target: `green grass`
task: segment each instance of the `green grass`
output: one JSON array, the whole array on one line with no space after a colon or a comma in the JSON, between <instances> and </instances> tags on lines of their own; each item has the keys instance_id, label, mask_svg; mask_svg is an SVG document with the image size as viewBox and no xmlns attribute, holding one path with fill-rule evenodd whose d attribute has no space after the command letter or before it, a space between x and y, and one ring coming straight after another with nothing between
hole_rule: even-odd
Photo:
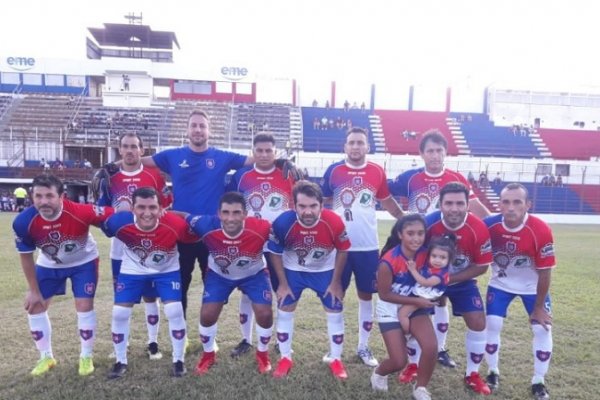
<instances>
[{"instance_id":1,"label":"green grass","mask_svg":"<svg viewBox=\"0 0 600 400\"><path fill-rule=\"evenodd\" d=\"M390 376L390 391L386 394L373 394L369 383L370 369L360 364L354 355L357 341L357 304L354 289L348 293L346 301L346 339L344 355L350 378L344 383L335 382L320 357L328 351L325 316L319 303L313 294L306 291L298 308L294 341L294 368L289 379L277 381L257 373L253 356L249 355L239 360L230 360L228 353L240 339L237 314L238 293L234 293L219 322L218 342L220 347L218 362L209 373L201 378L188 374L183 380L169 377L171 362L166 319L161 320L160 343L165 357L159 361L148 361L145 354L146 333L142 307L135 306L129 354L130 370L125 378L117 382L107 382L106 374L113 361L107 357L112 350L110 335L110 322L112 295L107 239L95 228L93 233L101 249L101 276L96 301L99 322L95 352L96 373L84 379L76 375L79 346L72 294L55 298L49 312L53 327L53 349L59 365L44 377L34 378L28 374L39 356L29 335L26 314L22 306L26 285L14 246L10 227L14 214L0 214L0 305L0 342L4 361L0 369L0 399L42 399L75 398L98 399L132 398L175 399L183 398L316 399L410 398L410 386L400 385ZM597 293L600 286L600 272L597 267L600 256L600 229L595 226L556 225L554 229L557 245L558 266L553 276L552 290L554 313L554 353L547 384L553 399L589 399L596 391L594 373L600 363L600 354L597 350L600 339L600 301ZM501 399L528 399L532 370L531 335L522 306L517 302L510 308L504 331L500 366L502 374L501 388L495 397ZM461 399L478 397L465 391L462 382L464 367L464 324L461 319L452 318L448 344L452 354L460 364L456 370L437 367L429 387L434 399ZM192 370L201 351L198 335L197 317L200 306L201 287L199 273L195 273L190 299L188 326L192 349L185 360L188 370ZM381 336L375 326L370 344L380 360L385 354ZM389 232L390 222L381 224L382 239Z\"/></svg>"}]
</instances>

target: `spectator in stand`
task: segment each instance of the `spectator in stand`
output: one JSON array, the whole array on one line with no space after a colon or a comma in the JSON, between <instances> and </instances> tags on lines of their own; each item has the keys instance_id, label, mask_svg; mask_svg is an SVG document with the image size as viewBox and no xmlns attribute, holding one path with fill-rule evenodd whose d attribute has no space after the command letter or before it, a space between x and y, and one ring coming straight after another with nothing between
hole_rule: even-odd
<instances>
[{"instance_id":1,"label":"spectator in stand","mask_svg":"<svg viewBox=\"0 0 600 400\"><path fill-rule=\"evenodd\" d=\"M483 189L489 186L489 182L487 177L487 173L484 171L483 170L480 174L479 179L479 187Z\"/></svg>"},{"instance_id":2,"label":"spectator in stand","mask_svg":"<svg viewBox=\"0 0 600 400\"><path fill-rule=\"evenodd\" d=\"M364 100L361 104L360 108L363 113L366 111L366 106Z\"/></svg>"},{"instance_id":3,"label":"spectator in stand","mask_svg":"<svg viewBox=\"0 0 600 400\"><path fill-rule=\"evenodd\" d=\"M545 174L541 180L541 185L546 186L550 185L549 184L549 178L550 178L549 174Z\"/></svg>"},{"instance_id":4,"label":"spectator in stand","mask_svg":"<svg viewBox=\"0 0 600 400\"><path fill-rule=\"evenodd\" d=\"M328 108L326 109L330 108L330 104L328 100L327 100L325 104L325 108Z\"/></svg>"},{"instance_id":5,"label":"spectator in stand","mask_svg":"<svg viewBox=\"0 0 600 400\"><path fill-rule=\"evenodd\" d=\"M92 165L90 161L86 159L84 159L83 163L83 167L87 169L92 169Z\"/></svg>"},{"instance_id":6,"label":"spectator in stand","mask_svg":"<svg viewBox=\"0 0 600 400\"><path fill-rule=\"evenodd\" d=\"M318 107L318 103L316 99L314 99L312 103L312 107Z\"/></svg>"},{"instance_id":7,"label":"spectator in stand","mask_svg":"<svg viewBox=\"0 0 600 400\"><path fill-rule=\"evenodd\" d=\"M358 106L356 101L354 101L351 108L355 110L358 109Z\"/></svg>"},{"instance_id":8,"label":"spectator in stand","mask_svg":"<svg viewBox=\"0 0 600 400\"><path fill-rule=\"evenodd\" d=\"M313 130L319 130L321 124L319 118L315 116L313 120Z\"/></svg>"},{"instance_id":9,"label":"spectator in stand","mask_svg":"<svg viewBox=\"0 0 600 400\"><path fill-rule=\"evenodd\" d=\"M548 183L549 186L555 186L556 184L556 179L554 175L555 174L550 174L549 180Z\"/></svg>"},{"instance_id":10,"label":"spectator in stand","mask_svg":"<svg viewBox=\"0 0 600 400\"><path fill-rule=\"evenodd\" d=\"M323 116L321 119L321 130L327 130L328 128L328 120L326 116Z\"/></svg>"},{"instance_id":11,"label":"spectator in stand","mask_svg":"<svg viewBox=\"0 0 600 400\"><path fill-rule=\"evenodd\" d=\"M502 184L502 180L500 172L497 172L497 174L493 181L493 183L494 185L498 185Z\"/></svg>"},{"instance_id":12,"label":"spectator in stand","mask_svg":"<svg viewBox=\"0 0 600 400\"><path fill-rule=\"evenodd\" d=\"M350 102L349 104L348 100L345 100L344 105L344 112L348 112L350 107Z\"/></svg>"},{"instance_id":13,"label":"spectator in stand","mask_svg":"<svg viewBox=\"0 0 600 400\"><path fill-rule=\"evenodd\" d=\"M470 170L468 173L468 178L467 178L469 183L470 183L472 187L476 187L477 186L477 182L475 180L474 176Z\"/></svg>"},{"instance_id":14,"label":"spectator in stand","mask_svg":"<svg viewBox=\"0 0 600 400\"><path fill-rule=\"evenodd\" d=\"M556 178L556 186L559 187L563 187L563 183L562 176L561 174L558 174Z\"/></svg>"}]
</instances>

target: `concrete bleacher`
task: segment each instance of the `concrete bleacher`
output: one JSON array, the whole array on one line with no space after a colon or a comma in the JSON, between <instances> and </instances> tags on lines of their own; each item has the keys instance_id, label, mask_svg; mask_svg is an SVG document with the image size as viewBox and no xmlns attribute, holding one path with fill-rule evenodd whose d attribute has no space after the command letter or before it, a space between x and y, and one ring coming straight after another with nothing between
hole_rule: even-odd
<instances>
[{"instance_id":1,"label":"concrete bleacher","mask_svg":"<svg viewBox=\"0 0 600 400\"><path fill-rule=\"evenodd\" d=\"M557 214L597 214L600 208L600 204L596 204L596 209L583 198L579 196L577 190L572 189L571 185L567 185L559 187L555 186L545 186L538 183L522 182L529 192L529 196L532 201L532 205L530 212L534 213ZM491 188L499 195L505 184L497 185L492 184ZM595 192L598 193L598 188Z\"/></svg>"},{"instance_id":2,"label":"concrete bleacher","mask_svg":"<svg viewBox=\"0 0 600 400\"><path fill-rule=\"evenodd\" d=\"M546 144L553 158L562 159L575 159L588 160L592 158L600 156L600 131L554 129L540 128L537 131L541 138Z\"/></svg>"},{"instance_id":3,"label":"concrete bleacher","mask_svg":"<svg viewBox=\"0 0 600 400\"><path fill-rule=\"evenodd\" d=\"M472 155L482 157L507 157L538 158L542 156L529 136L522 136L519 134L514 134L511 128L507 127L498 127L484 114L469 114L469 119L460 122L460 129L465 138Z\"/></svg>"},{"instance_id":4,"label":"concrete bleacher","mask_svg":"<svg viewBox=\"0 0 600 400\"><path fill-rule=\"evenodd\" d=\"M443 112L415 111L397 110L375 110L374 113L380 117L388 153L395 154L404 154L419 155L419 143L420 139L425 132L432 129L436 129L442 133L448 142L448 155L458 155L458 149L449 129L446 121L447 113ZM403 135L404 131L416 132L416 137L407 139Z\"/></svg>"},{"instance_id":5,"label":"concrete bleacher","mask_svg":"<svg viewBox=\"0 0 600 400\"><path fill-rule=\"evenodd\" d=\"M290 138L290 106L282 104L258 103L243 103L235 105L233 117L233 126L235 130L233 137L233 146L239 148L250 148L252 140L254 134L261 132L268 132L274 135L277 147L283 149Z\"/></svg>"},{"instance_id":6,"label":"concrete bleacher","mask_svg":"<svg viewBox=\"0 0 600 400\"><path fill-rule=\"evenodd\" d=\"M311 107L302 107L303 147L304 151L326 152L338 153L343 151L346 135L348 128L348 121L350 121L352 126L364 128L368 129L369 135L370 152L374 154L376 147L371 130L368 112L355 109L346 110L342 109ZM324 116L329 121L333 121L333 125L328 123L326 128L321 122ZM319 128L315 127L315 121L319 121Z\"/></svg>"}]
</instances>

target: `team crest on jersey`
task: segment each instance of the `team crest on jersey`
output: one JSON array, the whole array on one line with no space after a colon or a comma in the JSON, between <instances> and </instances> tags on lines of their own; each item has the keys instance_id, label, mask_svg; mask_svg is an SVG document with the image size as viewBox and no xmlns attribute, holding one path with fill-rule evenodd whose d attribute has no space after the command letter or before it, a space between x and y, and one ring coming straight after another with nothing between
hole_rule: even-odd
<instances>
[{"instance_id":1,"label":"team crest on jersey","mask_svg":"<svg viewBox=\"0 0 600 400\"><path fill-rule=\"evenodd\" d=\"M239 248L236 246L229 246L228 249L228 254L232 256L234 256L239 253Z\"/></svg>"},{"instance_id":2,"label":"team crest on jersey","mask_svg":"<svg viewBox=\"0 0 600 400\"><path fill-rule=\"evenodd\" d=\"M56 241L60 240L61 236L60 232L56 231L53 231L49 233L48 236L51 240Z\"/></svg>"},{"instance_id":3,"label":"team crest on jersey","mask_svg":"<svg viewBox=\"0 0 600 400\"><path fill-rule=\"evenodd\" d=\"M431 183L428 185L428 189L430 193L437 193L439 190L439 185L436 183Z\"/></svg>"},{"instance_id":4,"label":"team crest on jersey","mask_svg":"<svg viewBox=\"0 0 600 400\"><path fill-rule=\"evenodd\" d=\"M264 192L268 192L271 188L271 186L269 182L264 182L262 183L261 184L261 190L266 191Z\"/></svg>"},{"instance_id":5,"label":"team crest on jersey","mask_svg":"<svg viewBox=\"0 0 600 400\"><path fill-rule=\"evenodd\" d=\"M254 193L248 198L248 202L251 208L255 211L260 211L260 210L264 204L264 200L262 196L258 193Z\"/></svg>"},{"instance_id":6,"label":"team crest on jersey","mask_svg":"<svg viewBox=\"0 0 600 400\"><path fill-rule=\"evenodd\" d=\"M102 206L93 205L93 210L96 216L100 216L104 215L105 211L105 208Z\"/></svg>"},{"instance_id":7,"label":"team crest on jersey","mask_svg":"<svg viewBox=\"0 0 600 400\"><path fill-rule=\"evenodd\" d=\"M541 258L544 258L554 256L554 244L552 243L546 243L548 244L544 245L540 251Z\"/></svg>"},{"instance_id":8,"label":"team crest on jersey","mask_svg":"<svg viewBox=\"0 0 600 400\"><path fill-rule=\"evenodd\" d=\"M510 257L505 253L502 252L498 253L494 256L494 262L501 268L505 268L509 265L510 261Z\"/></svg>"},{"instance_id":9,"label":"team crest on jersey","mask_svg":"<svg viewBox=\"0 0 600 400\"><path fill-rule=\"evenodd\" d=\"M362 185L363 180L361 176L355 176L353 179L353 184L354 186L358 186Z\"/></svg>"},{"instance_id":10,"label":"team crest on jersey","mask_svg":"<svg viewBox=\"0 0 600 400\"><path fill-rule=\"evenodd\" d=\"M137 189L137 185L133 184L130 184L127 186L127 190L130 195L134 193L133 192Z\"/></svg>"},{"instance_id":11,"label":"team crest on jersey","mask_svg":"<svg viewBox=\"0 0 600 400\"><path fill-rule=\"evenodd\" d=\"M152 241L149 239L143 239L141 240L141 244L144 248L148 249L152 247Z\"/></svg>"},{"instance_id":12,"label":"team crest on jersey","mask_svg":"<svg viewBox=\"0 0 600 400\"><path fill-rule=\"evenodd\" d=\"M508 253L514 253L517 247L516 243L511 241L507 241L509 242L506 242L506 249Z\"/></svg>"},{"instance_id":13,"label":"team crest on jersey","mask_svg":"<svg viewBox=\"0 0 600 400\"><path fill-rule=\"evenodd\" d=\"M340 199L342 203L343 207L347 208L351 206L355 200L355 196L352 190L350 189L347 189L343 190L340 196Z\"/></svg>"},{"instance_id":14,"label":"team crest on jersey","mask_svg":"<svg viewBox=\"0 0 600 400\"><path fill-rule=\"evenodd\" d=\"M304 244L308 245L312 245L314 242L315 241L314 236L310 235L306 236L305 235L303 242L304 240Z\"/></svg>"},{"instance_id":15,"label":"team crest on jersey","mask_svg":"<svg viewBox=\"0 0 600 400\"><path fill-rule=\"evenodd\" d=\"M84 285L84 292L89 295L90 295L94 294L95 290L95 284L91 282L89 282Z\"/></svg>"},{"instance_id":16,"label":"team crest on jersey","mask_svg":"<svg viewBox=\"0 0 600 400\"><path fill-rule=\"evenodd\" d=\"M207 158L206 163L207 168L212 169L214 169L215 165L215 160L213 159L208 159Z\"/></svg>"},{"instance_id":17,"label":"team crest on jersey","mask_svg":"<svg viewBox=\"0 0 600 400\"><path fill-rule=\"evenodd\" d=\"M415 203L418 213L423 214L428 210L431 204L431 201L428 195L424 194L420 194L415 198Z\"/></svg>"}]
</instances>

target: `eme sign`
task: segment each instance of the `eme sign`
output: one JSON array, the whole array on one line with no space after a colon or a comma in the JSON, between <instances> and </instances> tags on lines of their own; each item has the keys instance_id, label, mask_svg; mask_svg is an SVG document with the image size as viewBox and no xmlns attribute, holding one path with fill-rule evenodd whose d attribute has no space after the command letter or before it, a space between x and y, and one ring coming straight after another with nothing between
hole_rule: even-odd
<instances>
[{"instance_id":1,"label":"eme sign","mask_svg":"<svg viewBox=\"0 0 600 400\"><path fill-rule=\"evenodd\" d=\"M223 77L229 80L236 81L242 80L243 79L247 77L248 73L248 69L244 67L231 67L223 66L221 69L221 73Z\"/></svg>"},{"instance_id":2,"label":"eme sign","mask_svg":"<svg viewBox=\"0 0 600 400\"><path fill-rule=\"evenodd\" d=\"M20 71L25 71L31 69L35 66L35 58L29 57L7 57L6 60L7 65L11 68Z\"/></svg>"}]
</instances>

